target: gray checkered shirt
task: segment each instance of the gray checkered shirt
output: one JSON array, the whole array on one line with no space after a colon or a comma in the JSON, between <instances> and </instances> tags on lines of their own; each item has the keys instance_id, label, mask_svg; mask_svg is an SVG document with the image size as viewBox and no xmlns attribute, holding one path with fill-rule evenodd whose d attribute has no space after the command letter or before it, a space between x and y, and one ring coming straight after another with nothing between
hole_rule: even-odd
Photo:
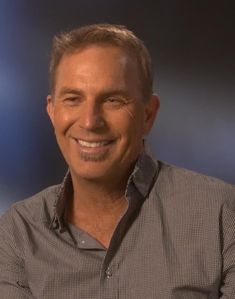
<instances>
[{"instance_id":1,"label":"gray checkered shirt","mask_svg":"<svg viewBox=\"0 0 235 299\"><path fill-rule=\"evenodd\" d=\"M235 298L235 187L218 180L159 162L154 162L148 154L142 153L130 178L126 190L126 197L129 203L128 210L117 226L108 249L104 248L100 243L80 229L63 221L63 213L66 202L66 194L71 188L71 179L68 173L62 185L50 187L29 199L16 203L0 218L0 299L24 299L28 298L47 299L195 299Z\"/></svg>"}]
</instances>

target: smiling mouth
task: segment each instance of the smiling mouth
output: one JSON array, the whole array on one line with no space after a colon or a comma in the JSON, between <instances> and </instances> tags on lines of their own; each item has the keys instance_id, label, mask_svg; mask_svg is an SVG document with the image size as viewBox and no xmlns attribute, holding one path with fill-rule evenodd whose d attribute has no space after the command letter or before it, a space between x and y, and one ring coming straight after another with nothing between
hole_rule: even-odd
<instances>
[{"instance_id":1,"label":"smiling mouth","mask_svg":"<svg viewBox=\"0 0 235 299\"><path fill-rule=\"evenodd\" d=\"M83 147L90 148L96 148L105 146L111 144L113 141L114 140L98 141L87 141L79 139L77 139L77 143Z\"/></svg>"}]
</instances>

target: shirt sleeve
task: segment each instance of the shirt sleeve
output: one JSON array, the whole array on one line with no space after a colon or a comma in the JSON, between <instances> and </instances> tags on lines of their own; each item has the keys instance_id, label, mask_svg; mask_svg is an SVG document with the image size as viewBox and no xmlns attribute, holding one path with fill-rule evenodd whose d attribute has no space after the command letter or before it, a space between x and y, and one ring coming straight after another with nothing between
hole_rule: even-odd
<instances>
[{"instance_id":1,"label":"shirt sleeve","mask_svg":"<svg viewBox=\"0 0 235 299\"><path fill-rule=\"evenodd\" d=\"M11 299L15 298L20 299L32 299L34 298L27 283L26 276L24 269L24 262L22 258L19 253L19 249L15 243L14 236L13 227L11 227L8 215L0 219L0 295L1 299Z\"/></svg>"},{"instance_id":2,"label":"shirt sleeve","mask_svg":"<svg viewBox=\"0 0 235 299\"><path fill-rule=\"evenodd\" d=\"M222 245L223 267L223 274L222 272L223 282L221 288L221 299L231 299L235 298L235 197L233 202L228 203L224 206L222 214Z\"/></svg>"}]
</instances>

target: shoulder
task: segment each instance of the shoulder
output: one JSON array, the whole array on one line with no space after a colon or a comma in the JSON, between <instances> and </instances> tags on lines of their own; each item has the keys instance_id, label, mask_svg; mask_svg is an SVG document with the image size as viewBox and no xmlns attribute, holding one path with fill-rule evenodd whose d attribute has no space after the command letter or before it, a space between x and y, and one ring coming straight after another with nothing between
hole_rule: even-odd
<instances>
[{"instance_id":1,"label":"shoulder","mask_svg":"<svg viewBox=\"0 0 235 299\"><path fill-rule=\"evenodd\" d=\"M223 201L231 200L235 203L235 186L227 183L222 180L186 169L164 163L164 162L159 161L159 174L154 187L155 191L158 190L159 193L166 196L174 196L176 199L178 195L180 197L186 196L190 202L191 198L195 199L195 197L198 201L203 200Z\"/></svg>"},{"instance_id":2,"label":"shoulder","mask_svg":"<svg viewBox=\"0 0 235 299\"><path fill-rule=\"evenodd\" d=\"M54 203L57 197L58 192L60 187L59 185L54 185L56 186L51 186L28 198L17 202L10 207L0 218L0 225L1 229L5 230L11 229L11 227L20 228L24 222L45 222L49 221L52 216Z\"/></svg>"}]
</instances>

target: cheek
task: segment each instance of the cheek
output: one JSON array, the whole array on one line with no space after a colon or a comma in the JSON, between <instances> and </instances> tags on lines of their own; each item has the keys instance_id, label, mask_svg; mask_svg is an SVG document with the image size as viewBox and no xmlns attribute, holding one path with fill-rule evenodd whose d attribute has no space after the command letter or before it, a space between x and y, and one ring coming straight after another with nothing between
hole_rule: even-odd
<instances>
[{"instance_id":1,"label":"cheek","mask_svg":"<svg viewBox=\"0 0 235 299\"><path fill-rule=\"evenodd\" d=\"M127 138L139 140L137 139L142 139L144 128L144 116L142 112L142 111L128 107L127 107L122 111L122 115L120 115L120 119L116 122L119 126L123 133L124 134L129 136Z\"/></svg>"},{"instance_id":2,"label":"cheek","mask_svg":"<svg viewBox=\"0 0 235 299\"><path fill-rule=\"evenodd\" d=\"M144 113L141 111L143 110L135 109L126 108L126 113L128 116L128 121L130 125L131 128L135 131L137 135L141 135L143 134L144 126Z\"/></svg>"},{"instance_id":3,"label":"cheek","mask_svg":"<svg viewBox=\"0 0 235 299\"><path fill-rule=\"evenodd\" d=\"M58 133L66 133L69 128L71 127L74 122L75 121L73 116L70 112L65 110L66 109L56 109L54 115L54 127L57 132L58 130Z\"/></svg>"}]
</instances>

